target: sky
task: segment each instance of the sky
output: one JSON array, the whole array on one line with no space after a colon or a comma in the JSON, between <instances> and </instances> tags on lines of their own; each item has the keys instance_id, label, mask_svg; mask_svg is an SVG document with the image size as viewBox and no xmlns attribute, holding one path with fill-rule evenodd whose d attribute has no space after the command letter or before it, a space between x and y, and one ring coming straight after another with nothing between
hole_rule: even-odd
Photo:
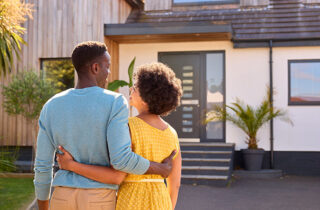
<instances>
[{"instance_id":1,"label":"sky","mask_svg":"<svg viewBox=\"0 0 320 210\"><path fill-rule=\"evenodd\" d=\"M290 73L291 81L291 96L294 97L300 96L315 97L319 97L320 99L320 62L314 62L310 63L291 63L291 75Z\"/></svg>"}]
</instances>

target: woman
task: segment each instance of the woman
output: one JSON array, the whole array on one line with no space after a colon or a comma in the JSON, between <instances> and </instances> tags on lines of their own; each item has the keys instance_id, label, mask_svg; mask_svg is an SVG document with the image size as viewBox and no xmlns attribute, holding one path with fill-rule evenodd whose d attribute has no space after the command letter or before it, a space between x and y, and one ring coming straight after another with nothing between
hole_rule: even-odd
<instances>
[{"instance_id":1,"label":"woman","mask_svg":"<svg viewBox=\"0 0 320 210\"><path fill-rule=\"evenodd\" d=\"M137 175L129 174L121 184L118 193L116 209L121 210L145 209L152 210L167 210L174 209L176 205L180 184L181 172L181 154L177 134L175 130L160 117L165 116L175 109L179 104L182 93L181 85L181 81L175 77L175 73L168 67L160 63L154 63L140 66L134 75L135 83L131 90L130 101L130 105L135 107L138 111L138 116L129 118L129 125L132 141L132 148L134 152L151 161L160 162L170 154L175 148L178 152L173 161L172 171L167 180L167 188L162 177L158 175ZM109 170L101 174L101 166L90 166L70 161L70 155L66 150L67 156L58 156L59 165L65 170L69 170L99 182L110 183L116 174L120 183L124 177L124 173ZM88 170L92 171L89 174Z\"/></svg>"}]
</instances>

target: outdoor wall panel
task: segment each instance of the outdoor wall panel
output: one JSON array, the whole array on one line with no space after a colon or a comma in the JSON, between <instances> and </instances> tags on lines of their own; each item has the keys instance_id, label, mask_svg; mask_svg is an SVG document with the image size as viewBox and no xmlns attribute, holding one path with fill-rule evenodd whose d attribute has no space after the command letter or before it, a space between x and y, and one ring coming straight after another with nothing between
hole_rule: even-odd
<instances>
[{"instance_id":1,"label":"outdoor wall panel","mask_svg":"<svg viewBox=\"0 0 320 210\"><path fill-rule=\"evenodd\" d=\"M172 6L172 0L160 0L162 1L156 0L145 0L145 5L144 9L145 11L162 10L170 10Z\"/></svg>"},{"instance_id":2,"label":"outdoor wall panel","mask_svg":"<svg viewBox=\"0 0 320 210\"><path fill-rule=\"evenodd\" d=\"M11 76L21 71L29 70L40 71L40 58L61 58L70 57L75 45L83 41L92 40L104 42L104 36L103 32L104 24L111 23L124 23L131 11L130 5L124 0L74 0L70 1L60 0L29 0L28 3L34 4L33 19L28 19L24 25L27 33L23 36L28 45L22 45L21 58L18 62L16 59L11 75L3 76L0 77L1 84L7 84L11 81ZM9 145L30 146L33 144L32 135L32 125L28 124L26 120L20 116L8 116L1 104L0 109L0 145ZM116 79L116 73L114 73L111 79ZM4 101L1 93L0 95L0 102ZM3 90L0 86L0 92Z\"/></svg>"}]
</instances>

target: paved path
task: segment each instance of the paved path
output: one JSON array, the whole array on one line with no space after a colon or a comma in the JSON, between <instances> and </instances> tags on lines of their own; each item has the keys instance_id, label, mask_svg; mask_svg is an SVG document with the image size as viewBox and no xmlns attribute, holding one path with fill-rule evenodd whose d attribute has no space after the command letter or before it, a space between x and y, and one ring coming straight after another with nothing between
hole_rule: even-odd
<instances>
[{"instance_id":1,"label":"paved path","mask_svg":"<svg viewBox=\"0 0 320 210\"><path fill-rule=\"evenodd\" d=\"M320 177L302 177L288 176L280 179L235 179L229 187L225 188L205 186L201 186L183 185L180 191L178 203L175 210L320 210ZM31 210L36 210L37 208L35 204Z\"/></svg>"},{"instance_id":2,"label":"paved path","mask_svg":"<svg viewBox=\"0 0 320 210\"><path fill-rule=\"evenodd\" d=\"M288 176L280 179L239 179L235 179L231 186L226 188L221 188L205 186L199 186L183 185L180 192L179 199L176 210L320 210L320 177L302 177Z\"/></svg>"}]
</instances>

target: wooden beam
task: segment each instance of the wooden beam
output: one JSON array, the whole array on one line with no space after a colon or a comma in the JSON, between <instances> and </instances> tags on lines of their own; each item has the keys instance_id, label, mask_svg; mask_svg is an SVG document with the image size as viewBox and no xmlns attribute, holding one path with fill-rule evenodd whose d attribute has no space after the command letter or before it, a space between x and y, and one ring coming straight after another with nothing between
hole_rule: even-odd
<instances>
[{"instance_id":1,"label":"wooden beam","mask_svg":"<svg viewBox=\"0 0 320 210\"><path fill-rule=\"evenodd\" d=\"M108 78L108 82L111 82L115 80L119 79L119 46L118 42L115 41L107 37L104 38L106 44L108 48L108 51L111 57L111 65L110 69L111 73Z\"/></svg>"}]
</instances>

